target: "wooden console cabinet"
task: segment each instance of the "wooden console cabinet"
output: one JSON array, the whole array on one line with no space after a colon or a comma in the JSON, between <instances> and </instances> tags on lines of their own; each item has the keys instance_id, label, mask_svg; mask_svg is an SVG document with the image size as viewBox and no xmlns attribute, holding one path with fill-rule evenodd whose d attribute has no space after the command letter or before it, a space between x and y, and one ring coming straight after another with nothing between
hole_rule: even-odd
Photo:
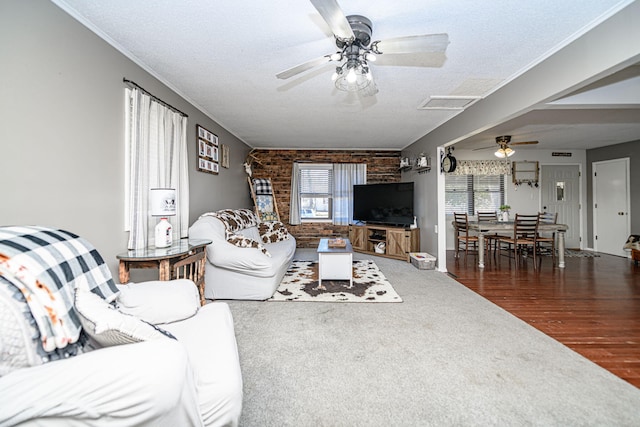
<instances>
[{"instance_id":1,"label":"wooden console cabinet","mask_svg":"<svg viewBox=\"0 0 640 427\"><path fill-rule=\"evenodd\" d=\"M420 235L419 228L411 229L406 228L380 225L350 225L349 230L349 239L352 245L354 251L403 260L409 262L410 259L409 252L420 252ZM385 253L380 253L375 252L375 246L381 242L385 242Z\"/></svg>"}]
</instances>

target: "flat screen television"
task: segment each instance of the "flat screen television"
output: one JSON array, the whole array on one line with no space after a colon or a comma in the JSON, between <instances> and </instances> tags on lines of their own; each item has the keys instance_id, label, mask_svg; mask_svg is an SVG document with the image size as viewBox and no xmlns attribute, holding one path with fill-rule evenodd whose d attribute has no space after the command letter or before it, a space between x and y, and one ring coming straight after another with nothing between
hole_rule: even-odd
<instances>
[{"instance_id":1,"label":"flat screen television","mask_svg":"<svg viewBox=\"0 0 640 427\"><path fill-rule=\"evenodd\" d=\"M405 226L413 224L414 218L414 182L404 182L402 183L387 183L358 185L354 185L353 190L353 220L357 222L364 222L372 224L380 224L401 226Z\"/></svg>"}]
</instances>

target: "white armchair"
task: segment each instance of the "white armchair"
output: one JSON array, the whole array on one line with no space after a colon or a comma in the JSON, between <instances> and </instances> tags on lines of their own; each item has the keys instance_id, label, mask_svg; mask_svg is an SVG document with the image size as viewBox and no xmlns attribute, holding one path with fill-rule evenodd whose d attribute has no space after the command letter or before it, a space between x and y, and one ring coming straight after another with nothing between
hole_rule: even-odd
<instances>
[{"instance_id":1,"label":"white armchair","mask_svg":"<svg viewBox=\"0 0 640 427\"><path fill-rule=\"evenodd\" d=\"M238 424L242 405L242 380L231 312L227 304L215 302L200 308L198 290L192 281L183 279L165 282L158 281L115 286L99 255L82 239L62 231L33 227L0 227L0 426L23 425L47 426L102 425L135 426L234 426ZM53 306L55 316L48 326L39 324L39 313L30 302L38 297L29 286L30 278L59 299L71 299L66 313ZM56 242L15 252L16 242L24 242L25 236L33 242L36 235ZM33 257L47 258L57 251L55 264L66 266L55 273L56 267L39 268ZM73 327L58 331L57 318L80 320L75 341ZM53 294L48 280L60 281L60 276L66 274L67 281ZM71 249L77 264L61 255ZM85 265L95 259L95 265L76 269L74 265ZM97 284L87 279L86 273L93 278L99 277ZM56 342L54 350L50 349L52 340ZM22 274L26 269L34 275Z\"/></svg>"}]
</instances>

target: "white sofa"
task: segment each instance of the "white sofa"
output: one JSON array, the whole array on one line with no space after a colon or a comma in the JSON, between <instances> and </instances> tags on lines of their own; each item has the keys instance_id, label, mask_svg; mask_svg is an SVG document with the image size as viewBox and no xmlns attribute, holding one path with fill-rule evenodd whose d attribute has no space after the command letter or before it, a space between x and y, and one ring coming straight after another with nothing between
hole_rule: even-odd
<instances>
[{"instance_id":1,"label":"white sofa","mask_svg":"<svg viewBox=\"0 0 640 427\"><path fill-rule=\"evenodd\" d=\"M0 426L78 426L83 425L154 426L237 426L242 408L243 386L232 316L228 304L217 302L200 307L198 290L191 280L156 281L116 286L101 258L79 238L67 238L64 231L33 227L0 227L0 414ZM37 306L32 305L39 295L29 285L30 278L62 303L62 307L50 305L51 323L41 328ZM46 246L35 245L26 253L8 253L15 247L6 243L25 242L24 236L50 240ZM80 320L75 340L65 343L74 330L55 330L72 317ZM53 291L51 279L63 285ZM16 228L25 233L8 237ZM29 302L24 298L25 292L30 295Z\"/></svg>"},{"instance_id":2,"label":"white sofa","mask_svg":"<svg viewBox=\"0 0 640 427\"><path fill-rule=\"evenodd\" d=\"M275 292L293 259L296 247L296 240L280 222L260 222L254 213L247 209L235 209L203 214L189 229L189 238L208 239L213 242L207 246L207 260L205 270L205 299L264 300L270 298ZM279 227L279 232L271 232L274 225ZM235 243L229 243L235 238Z\"/></svg>"}]
</instances>

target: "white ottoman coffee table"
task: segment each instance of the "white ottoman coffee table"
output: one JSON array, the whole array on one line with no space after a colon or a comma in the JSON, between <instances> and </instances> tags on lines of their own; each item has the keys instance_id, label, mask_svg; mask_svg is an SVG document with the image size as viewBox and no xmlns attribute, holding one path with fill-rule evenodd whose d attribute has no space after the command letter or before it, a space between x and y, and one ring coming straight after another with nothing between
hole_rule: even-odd
<instances>
[{"instance_id":1,"label":"white ottoman coffee table","mask_svg":"<svg viewBox=\"0 0 640 427\"><path fill-rule=\"evenodd\" d=\"M342 239L345 243L344 247L333 247L329 244L331 239L324 238L320 240L317 250L319 262L318 272L319 278L318 287L323 290L322 280L350 280L349 288L353 287L353 251L351 243L348 239Z\"/></svg>"}]
</instances>

